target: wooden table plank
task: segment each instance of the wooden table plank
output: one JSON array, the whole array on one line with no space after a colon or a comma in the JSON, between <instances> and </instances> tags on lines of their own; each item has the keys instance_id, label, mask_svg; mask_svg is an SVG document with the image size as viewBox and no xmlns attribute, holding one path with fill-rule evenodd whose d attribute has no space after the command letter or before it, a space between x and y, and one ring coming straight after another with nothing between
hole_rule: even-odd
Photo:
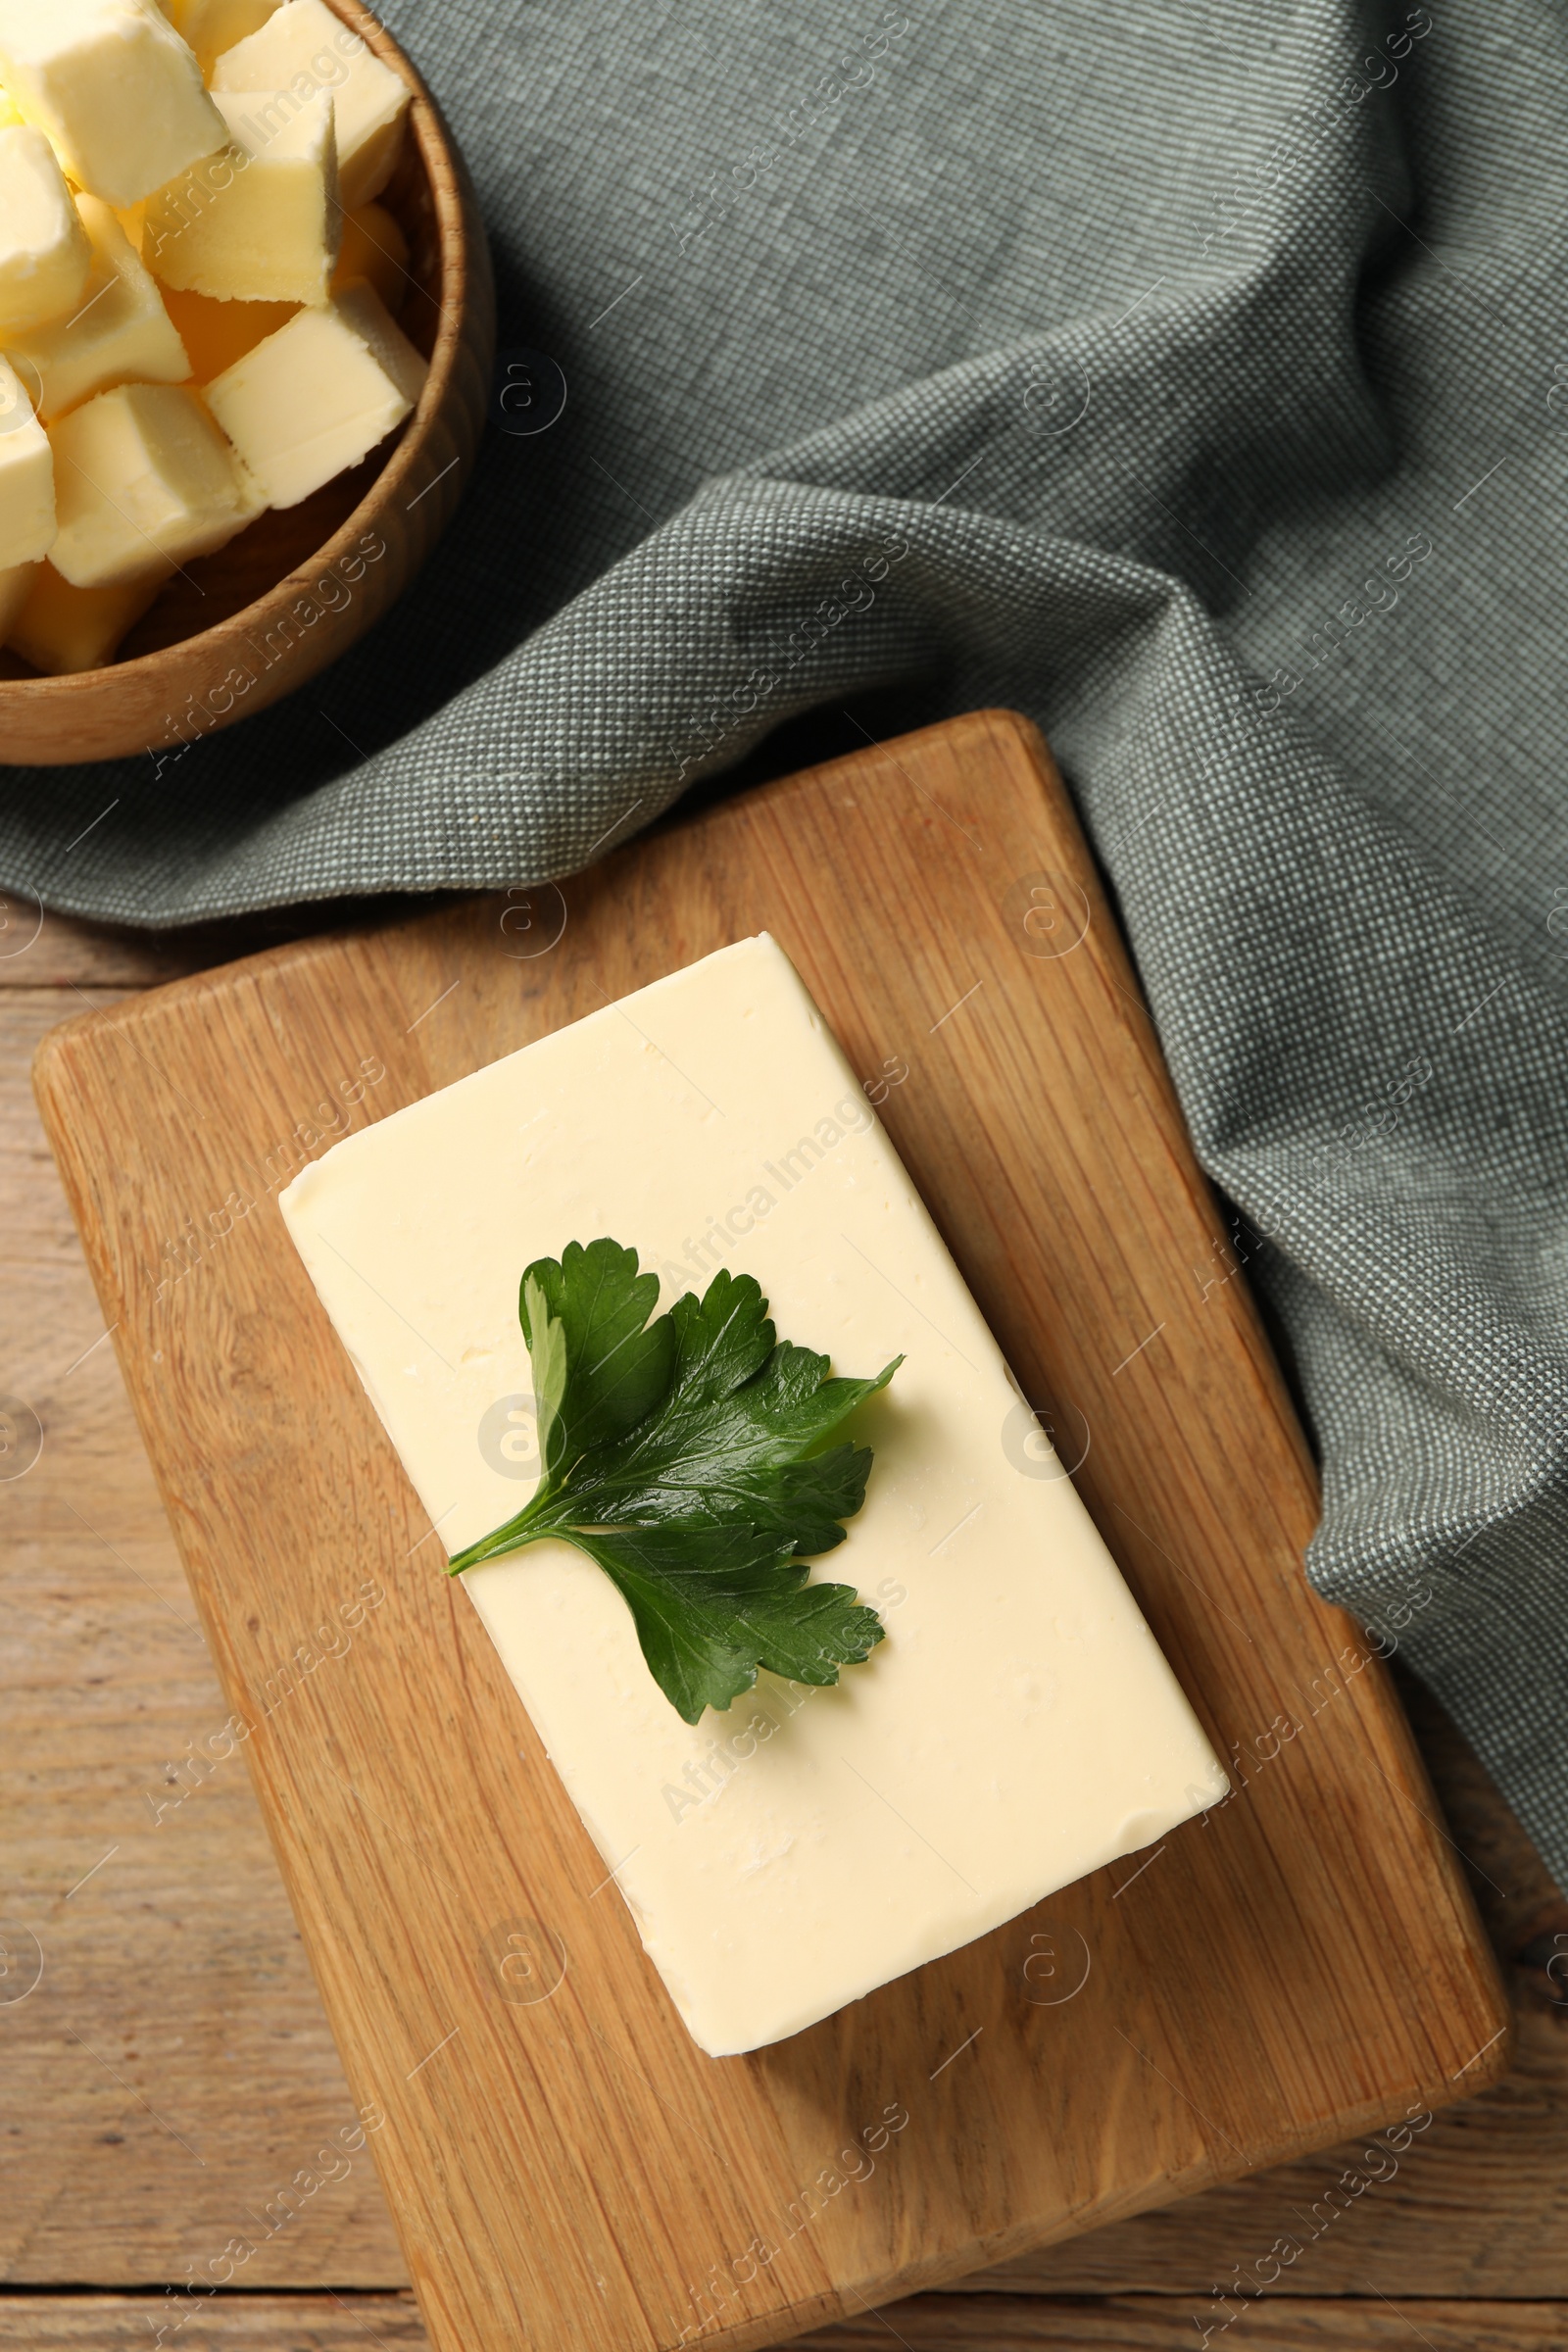
<instances>
[{"instance_id":1,"label":"wooden table plank","mask_svg":"<svg viewBox=\"0 0 1568 2352\"><path fill-rule=\"evenodd\" d=\"M407 899L389 895L271 909L159 933L85 921L45 910L34 894L0 888L0 990L40 988L111 988L121 993L165 983L283 943L382 919L407 907ZM450 903L443 893L418 899L419 907Z\"/></svg>"},{"instance_id":2,"label":"wooden table plank","mask_svg":"<svg viewBox=\"0 0 1568 2352\"><path fill-rule=\"evenodd\" d=\"M991 2297L984 2302L932 2293L795 2340L803 2352L887 2352L899 2342L913 2352L1202 2352L1194 2317L1212 2318L1192 2298L1120 2295L1094 2302L1047 2297ZM1421 2342L1432 2352L1557 2352L1568 2337L1568 2303L1519 2300L1464 2301L1428 2297L1367 2298L1265 2298L1243 2307L1232 2301L1234 2335L1215 2330L1208 2342L1252 2352L1413 2352ZM323 2293L293 2296L229 2294L202 2301L187 2328L163 2339L185 2352L427 2352L413 2295L333 2296ZM157 2333L186 2307L177 2301L144 2295L7 2296L0 2292L0 2346L23 2352L147 2352Z\"/></svg>"},{"instance_id":3,"label":"wooden table plank","mask_svg":"<svg viewBox=\"0 0 1568 2352\"><path fill-rule=\"evenodd\" d=\"M28 1398L47 1429L43 1454L24 1477L0 1483L0 1913L12 1927L10 1974L0 1981L0 2273L10 2281L180 2278L255 2224L331 2135L355 2124L353 2107L239 1758L198 1780L185 1760L227 1716L29 1095L30 1054L75 993L43 989L0 996L0 1229L6 1237L0 1306L0 1387ZM368 2155L356 2153L348 2173L307 2199L251 2265L255 2284L402 2282L404 2272ZM41 1947L43 1980L18 1998Z\"/></svg>"},{"instance_id":4,"label":"wooden table plank","mask_svg":"<svg viewBox=\"0 0 1568 2352\"><path fill-rule=\"evenodd\" d=\"M1419 2340L1432 2352L1561 2352L1568 2306L1548 2303L1418 2300L1263 2298L1243 2304L1126 2295L1086 2303L1034 2297L970 2298L933 2294L864 2317L800 2339L801 2352L889 2352L891 2325L908 2352L1202 2352L1201 2328L1231 2315L1232 2336L1217 2324L1207 2343L1257 2352L1411 2352Z\"/></svg>"},{"instance_id":5,"label":"wooden table plank","mask_svg":"<svg viewBox=\"0 0 1568 2352\"><path fill-rule=\"evenodd\" d=\"M76 2293L11 2295L0 2292L0 2347L16 2347L18 2352L157 2352L159 2328L170 2330L161 2339L171 2352L427 2352L428 2343L411 2292L332 2296L328 2291L297 2295L235 2293L191 2298L174 2295Z\"/></svg>"}]
</instances>

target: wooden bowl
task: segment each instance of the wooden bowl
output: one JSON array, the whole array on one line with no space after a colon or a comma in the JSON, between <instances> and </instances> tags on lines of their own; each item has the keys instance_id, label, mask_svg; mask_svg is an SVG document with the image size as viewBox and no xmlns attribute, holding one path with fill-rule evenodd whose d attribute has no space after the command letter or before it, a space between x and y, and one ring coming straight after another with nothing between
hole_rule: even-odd
<instances>
[{"instance_id":1,"label":"wooden bowl","mask_svg":"<svg viewBox=\"0 0 1568 2352\"><path fill-rule=\"evenodd\" d=\"M416 91L403 158L382 201L397 216L409 239L411 285L399 323L432 365L418 407L398 437L300 506L265 514L227 547L178 572L128 637L112 666L60 677L40 677L9 655L0 681L0 764L57 764L148 754L158 759L274 703L335 661L382 616L417 572L456 511L483 430L494 359L494 292L485 232L466 169L420 77L386 29L354 0L327 2Z\"/></svg>"}]
</instances>

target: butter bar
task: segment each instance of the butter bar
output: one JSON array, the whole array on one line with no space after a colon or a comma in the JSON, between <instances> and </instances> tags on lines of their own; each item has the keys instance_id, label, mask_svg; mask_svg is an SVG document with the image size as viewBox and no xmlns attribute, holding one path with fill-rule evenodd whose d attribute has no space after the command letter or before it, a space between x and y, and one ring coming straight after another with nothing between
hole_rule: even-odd
<instances>
[{"instance_id":1,"label":"butter bar","mask_svg":"<svg viewBox=\"0 0 1568 2352\"><path fill-rule=\"evenodd\" d=\"M49 552L57 533L54 463L48 437L36 419L24 386L8 363L0 358L0 568L7 570L33 564Z\"/></svg>"},{"instance_id":2,"label":"butter bar","mask_svg":"<svg viewBox=\"0 0 1568 2352\"><path fill-rule=\"evenodd\" d=\"M55 153L44 133L27 125L0 127L0 339L33 327L77 308L88 278L92 256L87 235Z\"/></svg>"},{"instance_id":3,"label":"butter bar","mask_svg":"<svg viewBox=\"0 0 1568 2352\"><path fill-rule=\"evenodd\" d=\"M400 330L369 284L359 282L322 307L306 309L213 381L205 394L214 414L273 508L291 508L363 458L414 411L428 372L427 365Z\"/></svg>"},{"instance_id":4,"label":"butter bar","mask_svg":"<svg viewBox=\"0 0 1568 2352\"><path fill-rule=\"evenodd\" d=\"M906 1362L851 1429L875 1450L864 1506L813 1574L854 1587L882 1615L887 1638L830 1690L784 1684L767 1674L725 1714L685 1725L650 1676L622 1599L595 1564L565 1544L541 1545L467 1572L463 1581L603 1859L666 1987L697 2043L715 2057L772 2043L1014 1917L1066 1884L1154 1840L1227 1792L1226 1777L1060 1463L1051 1454L944 1244L793 967L767 937L743 941L354 1134L295 1178L280 1206L318 1291L438 1534L404 1571L420 1576L514 1514L531 1492L528 1356L517 1322L518 1276L530 1259L605 1234L634 1247L662 1278L661 1307L724 1265L758 1278L781 1336L830 1354L835 1371L867 1375L902 1350Z\"/></svg>"},{"instance_id":5,"label":"butter bar","mask_svg":"<svg viewBox=\"0 0 1568 2352\"><path fill-rule=\"evenodd\" d=\"M10 355L46 423L104 388L130 379L174 384L190 375L190 362L154 282L109 205L86 193L75 200L91 250L91 268L80 301L74 311L8 341Z\"/></svg>"},{"instance_id":6,"label":"butter bar","mask_svg":"<svg viewBox=\"0 0 1568 2352\"><path fill-rule=\"evenodd\" d=\"M330 90L334 103L341 200L346 209L356 208L382 192L396 165L412 91L321 0L286 0L261 28L218 58L211 76L213 91L289 91L299 98L312 91Z\"/></svg>"},{"instance_id":7,"label":"butter bar","mask_svg":"<svg viewBox=\"0 0 1568 2352\"><path fill-rule=\"evenodd\" d=\"M219 57L261 27L275 11L280 0L166 0L166 13L195 54L203 77L208 79Z\"/></svg>"},{"instance_id":8,"label":"butter bar","mask_svg":"<svg viewBox=\"0 0 1568 2352\"><path fill-rule=\"evenodd\" d=\"M192 50L150 0L0 0L0 78L26 120L45 132L76 184L119 208L132 205L224 141L223 121L204 87Z\"/></svg>"},{"instance_id":9,"label":"butter bar","mask_svg":"<svg viewBox=\"0 0 1568 2352\"><path fill-rule=\"evenodd\" d=\"M173 569L167 564L126 584L79 589L67 582L49 562L25 568L21 605L0 629L0 640L44 675L75 674L102 667L112 662L127 632L151 607Z\"/></svg>"},{"instance_id":10,"label":"butter bar","mask_svg":"<svg viewBox=\"0 0 1568 2352\"><path fill-rule=\"evenodd\" d=\"M57 464L59 533L51 553L55 566L69 584L82 589L117 585L212 552L226 543L257 511L227 444L195 393L181 386L126 384L105 392L56 423L51 434Z\"/></svg>"},{"instance_id":11,"label":"butter bar","mask_svg":"<svg viewBox=\"0 0 1568 2352\"><path fill-rule=\"evenodd\" d=\"M326 301L337 258L340 229L332 97L322 92L302 103L288 92L222 92L217 101L227 130L228 145L151 196L144 217L141 257L166 285L225 301L318 303Z\"/></svg>"}]
</instances>

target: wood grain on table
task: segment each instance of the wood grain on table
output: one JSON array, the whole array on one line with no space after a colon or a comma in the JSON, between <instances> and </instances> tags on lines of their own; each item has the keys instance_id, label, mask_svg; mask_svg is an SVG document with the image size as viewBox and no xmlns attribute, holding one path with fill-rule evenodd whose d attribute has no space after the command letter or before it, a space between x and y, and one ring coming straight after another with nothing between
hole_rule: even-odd
<instances>
[{"instance_id":1,"label":"wood grain on table","mask_svg":"<svg viewBox=\"0 0 1568 2352\"><path fill-rule=\"evenodd\" d=\"M312 2170L317 2151L354 2116L242 1771L193 1772L188 1755L225 1716L25 1089L33 1043L72 1009L233 952L235 936L158 946L50 921L13 956L28 925L18 918L0 938L0 1127L7 1260L0 1385L33 1401L49 1433L37 1466L0 1490L8 1634L3 1652L7 1971L0 1983L0 2342L126 2343L172 2307L156 2290L209 2269L294 2183L293 2220L234 2274L233 2287L184 2323L186 2340L322 2343L419 2341L386 2214L368 2164L357 2156L333 2180ZM1405 2341L1413 2322L1433 2343L1545 2344L1563 2317L1545 2308L1568 2293L1568 2077L1557 1989L1544 1971L1568 1912L1467 1753L1427 1703L1417 1716L1468 1875L1520 1995L1521 2035L1512 2075L1480 2098L1439 2116L1392 2179L1337 2204L1328 2191L1358 2152L1303 2160L982 2277L983 2307L948 2294L899 2304L889 2321L907 2342L1173 2343L1216 2312L1211 2290L1257 2262L1318 2205L1337 2216L1240 2325L1266 2343ZM27 1964L34 1936L45 1968L35 1991L5 1997ZM82 2284L125 2291L87 2299L48 2291Z\"/></svg>"}]
</instances>

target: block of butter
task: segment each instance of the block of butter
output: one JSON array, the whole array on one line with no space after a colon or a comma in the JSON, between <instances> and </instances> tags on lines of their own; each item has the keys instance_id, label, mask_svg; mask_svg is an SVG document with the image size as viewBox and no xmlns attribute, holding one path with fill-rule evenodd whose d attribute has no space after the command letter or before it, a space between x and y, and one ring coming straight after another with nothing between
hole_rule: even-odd
<instances>
[{"instance_id":1,"label":"block of butter","mask_svg":"<svg viewBox=\"0 0 1568 2352\"><path fill-rule=\"evenodd\" d=\"M57 535L55 469L49 439L36 419L24 386L6 361L0 358L0 566L8 572L19 566L31 564L48 553Z\"/></svg>"},{"instance_id":2,"label":"block of butter","mask_svg":"<svg viewBox=\"0 0 1568 2352\"><path fill-rule=\"evenodd\" d=\"M361 279L347 287L328 304L305 309L209 383L206 396L213 413L274 509L293 507L364 457L413 413L428 373L427 364L392 318L371 284Z\"/></svg>"},{"instance_id":3,"label":"block of butter","mask_svg":"<svg viewBox=\"0 0 1568 2352\"><path fill-rule=\"evenodd\" d=\"M954 1262L794 968L766 935L728 948L352 1136L301 1173L280 1199L288 1229L439 1537L412 1555L407 1574L425 1574L515 1513L532 1489L530 1364L517 1320L518 1278L529 1260L604 1235L633 1247L662 1279L661 1307L725 1266L760 1282L780 1336L830 1355L834 1371L865 1376L903 1352L897 1377L848 1427L875 1451L863 1507L812 1577L852 1585L884 1621L885 1640L828 1689L760 1676L753 1692L689 1728L653 1681L622 1599L592 1560L557 1542L469 1570L463 1580L689 2032L715 2057L773 2043L1015 1916L1064 1885L1154 1839L1226 1793L1226 1777L1061 1465L1049 1450Z\"/></svg>"},{"instance_id":4,"label":"block of butter","mask_svg":"<svg viewBox=\"0 0 1568 2352\"><path fill-rule=\"evenodd\" d=\"M26 125L0 127L0 336L7 338L79 307L91 265L91 251L85 229L52 147L43 132Z\"/></svg>"},{"instance_id":5,"label":"block of butter","mask_svg":"<svg viewBox=\"0 0 1568 2352\"><path fill-rule=\"evenodd\" d=\"M75 309L7 341L9 354L46 423L104 388L131 380L177 383L190 377L190 362L154 282L109 205L85 193L76 202L91 250L91 265L85 288Z\"/></svg>"},{"instance_id":6,"label":"block of butter","mask_svg":"<svg viewBox=\"0 0 1568 2352\"><path fill-rule=\"evenodd\" d=\"M133 205L225 140L223 121L204 87L194 53L151 0L0 0L0 79L26 121L47 133L66 170L79 186L120 209Z\"/></svg>"},{"instance_id":7,"label":"block of butter","mask_svg":"<svg viewBox=\"0 0 1568 2352\"><path fill-rule=\"evenodd\" d=\"M50 437L55 457L59 530L51 551L53 565L69 584L81 589L121 586L217 551L261 511L259 497L197 395L182 385L127 384L106 390L54 424Z\"/></svg>"},{"instance_id":8,"label":"block of butter","mask_svg":"<svg viewBox=\"0 0 1568 2352\"><path fill-rule=\"evenodd\" d=\"M364 40L319 0L286 0L259 29L218 58L210 76L213 91L330 92L333 99L342 205L356 208L382 192L395 167L413 92L398 74L376 58Z\"/></svg>"},{"instance_id":9,"label":"block of butter","mask_svg":"<svg viewBox=\"0 0 1568 2352\"><path fill-rule=\"evenodd\" d=\"M166 285L223 301L319 303L326 300L337 258L340 224L332 97L321 92L300 101L291 92L220 93L216 100L227 128L229 145L154 193L144 209L141 257Z\"/></svg>"}]
</instances>

